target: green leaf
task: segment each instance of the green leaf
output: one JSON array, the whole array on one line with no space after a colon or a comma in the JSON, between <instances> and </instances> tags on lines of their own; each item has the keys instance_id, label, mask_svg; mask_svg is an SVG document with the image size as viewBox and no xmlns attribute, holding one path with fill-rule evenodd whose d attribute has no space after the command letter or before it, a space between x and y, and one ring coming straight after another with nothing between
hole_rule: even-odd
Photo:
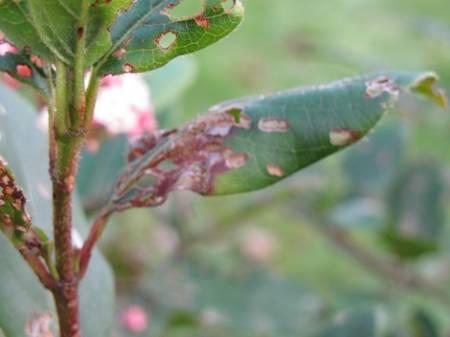
<instances>
[{"instance_id":1,"label":"green leaf","mask_svg":"<svg viewBox=\"0 0 450 337\"><path fill-rule=\"evenodd\" d=\"M417 310L413 315L410 321L410 331L412 337L440 337L438 326L435 321L433 317L427 312L423 310Z\"/></svg>"},{"instance_id":2,"label":"green leaf","mask_svg":"<svg viewBox=\"0 0 450 337\"><path fill-rule=\"evenodd\" d=\"M316 337L375 337L380 336L381 323L378 317L376 308L369 308L362 310L349 310L343 311L337 314L334 321L326 327L319 333L313 336Z\"/></svg>"},{"instance_id":3,"label":"green leaf","mask_svg":"<svg viewBox=\"0 0 450 337\"><path fill-rule=\"evenodd\" d=\"M36 30L29 13L26 1L19 1L8 0L0 2L0 31L6 34L7 38L19 48L27 47L31 48L32 53L43 57L46 59L52 59L52 53L43 41Z\"/></svg>"},{"instance_id":4,"label":"green leaf","mask_svg":"<svg viewBox=\"0 0 450 337\"><path fill-rule=\"evenodd\" d=\"M32 56L22 51L16 54L14 53L7 53L4 55L0 56L0 70L7 73L18 81L31 86L41 92L44 96L48 96L49 92L47 78L42 69L34 63L32 61Z\"/></svg>"},{"instance_id":5,"label":"green leaf","mask_svg":"<svg viewBox=\"0 0 450 337\"><path fill-rule=\"evenodd\" d=\"M127 9L131 4L133 0L114 0L110 1L94 1L89 10L87 24L86 48L87 52L87 66L91 65L104 55L112 45L111 35L110 30L117 17L121 10Z\"/></svg>"},{"instance_id":6,"label":"green leaf","mask_svg":"<svg viewBox=\"0 0 450 337\"><path fill-rule=\"evenodd\" d=\"M50 238L52 233L51 224L51 191L46 160L48 151L45 137L36 127L36 111L13 91L0 85L0 153L8 162L11 168L15 173L18 184L22 186L28 199L27 205L34 224L42 228ZM45 291L21 257L4 236L0 234L0 327L7 337L23 336L25 323L35 313L54 312L53 303L49 292ZM105 337L109 336L112 317L114 292L112 276L104 259L97 253L93 257L92 265L81 285L81 322L84 337ZM85 219L78 204L74 204L74 222L79 233L83 236L87 228Z\"/></svg>"},{"instance_id":7,"label":"green leaf","mask_svg":"<svg viewBox=\"0 0 450 337\"><path fill-rule=\"evenodd\" d=\"M197 73L197 65L194 58L190 56L176 58L165 66L153 71L144 74L144 79L148 84L151 91L152 101L156 111L159 114L166 109L175 105L179 102L180 98L193 83ZM161 118L168 117L162 114L161 113Z\"/></svg>"},{"instance_id":8,"label":"green leaf","mask_svg":"<svg viewBox=\"0 0 450 337\"><path fill-rule=\"evenodd\" d=\"M103 206L108 199L114 183L126 165L126 153L128 149L128 140L126 136L123 135L102 141L99 150L95 152L91 152L85 149L82 152L77 180L77 188L82 200L84 207L90 211ZM196 69L196 65L191 56L177 58L165 66L149 73L145 74L144 78L150 87L152 100L156 111L160 112L159 124L161 124L161 117L165 122L168 119L173 120L174 114L163 114L169 108L177 104L180 97L192 82Z\"/></svg>"},{"instance_id":9,"label":"green leaf","mask_svg":"<svg viewBox=\"0 0 450 337\"><path fill-rule=\"evenodd\" d=\"M360 195L366 195L373 196L385 193L385 189L394 177L402 165L405 150L406 136L405 128L397 118L381 125L377 131L369 137L369 141L359 143L346 152L343 158L343 170L349 184L350 193Z\"/></svg>"},{"instance_id":10,"label":"green leaf","mask_svg":"<svg viewBox=\"0 0 450 337\"><path fill-rule=\"evenodd\" d=\"M238 26L242 19L244 10L242 4L236 0L231 8L224 8L222 0L204 0L204 12L197 16L178 19L170 16L168 10L180 1L174 0L138 0L133 5L130 10L118 16L117 21L113 26L111 32L113 44L108 53L106 58L101 60L99 64L101 74L117 74L127 72L145 72L162 66L177 56L195 52L216 42L233 31Z\"/></svg>"},{"instance_id":11,"label":"green leaf","mask_svg":"<svg viewBox=\"0 0 450 337\"><path fill-rule=\"evenodd\" d=\"M300 336L305 336L307 331L313 331L314 324L320 319L321 311L325 305L317 294L301 284L290 281L261 270L242 270L238 273L230 275L220 273L214 268L208 267L200 263L201 267L192 260L179 260L159 267L143 279L141 287L145 294L151 298L158 297L159 301L152 308L155 320L159 318L163 331L162 336L171 336L177 329L215 327L235 330L240 332L235 336ZM158 294L169 294L161 298ZM153 334L159 335L154 327ZM191 288L202 290L192 292Z\"/></svg>"},{"instance_id":12,"label":"green leaf","mask_svg":"<svg viewBox=\"0 0 450 337\"><path fill-rule=\"evenodd\" d=\"M438 247L438 243L446 223L445 196L445 180L441 171L438 166L431 162L417 162L406 166L397 176L393 183L386 200L389 215L388 224L384 229L382 233L383 238L391 250L400 256L406 258L415 258L425 253L435 251Z\"/></svg>"},{"instance_id":13,"label":"green leaf","mask_svg":"<svg viewBox=\"0 0 450 337\"><path fill-rule=\"evenodd\" d=\"M86 67L94 62L106 52L111 45L109 30L120 10L129 6L131 0L94 1L92 0L47 0L44 7L41 0L28 0L30 13L33 20L35 28L41 37L45 37L44 41L56 56L65 62L68 63L74 60L77 46L77 42L84 34L86 39L87 60Z\"/></svg>"},{"instance_id":14,"label":"green leaf","mask_svg":"<svg viewBox=\"0 0 450 337\"><path fill-rule=\"evenodd\" d=\"M252 191L266 187L352 144L365 136L376 124L401 92L414 89L411 84L417 84L418 79L432 83L430 79L436 80L434 73L388 72L341 80L327 85L290 90L273 95L242 99L220 104L210 109L208 113L179 129L168 132L158 140L156 146L132 162L123 174L116 187L114 201L119 208L150 206L161 204L172 190L190 190L206 195L219 195ZM436 99L441 97L433 93L429 87L427 93Z\"/></svg>"},{"instance_id":15,"label":"green leaf","mask_svg":"<svg viewBox=\"0 0 450 337\"><path fill-rule=\"evenodd\" d=\"M90 210L96 209L102 207L107 201L110 193L115 181L124 167L126 162L126 152L128 148L128 144L127 137L123 135L112 138L102 142L99 150L95 152L91 152L85 149L82 152L77 180L77 189L82 199L83 205Z\"/></svg>"}]
</instances>

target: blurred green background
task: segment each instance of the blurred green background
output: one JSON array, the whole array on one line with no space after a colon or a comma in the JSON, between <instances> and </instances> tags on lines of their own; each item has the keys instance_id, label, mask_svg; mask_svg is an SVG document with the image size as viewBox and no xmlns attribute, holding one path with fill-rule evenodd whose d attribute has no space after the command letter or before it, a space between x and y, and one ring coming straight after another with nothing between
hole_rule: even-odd
<instances>
[{"instance_id":1,"label":"blurred green background","mask_svg":"<svg viewBox=\"0 0 450 337\"><path fill-rule=\"evenodd\" d=\"M245 195L206 199L189 193L175 193L162 208L127 212L114 218L101 245L116 274L118 298L116 336L225 336L229 337L254 336L298 337L305 336L404 336L419 337L450 336L450 251L449 247L450 113L417 99L403 99L398 109L390 114L365 141L296 175L269 189ZM446 0L345 0L323 1L289 0L245 0L246 18L240 29L219 43L188 58L182 58L146 76L152 91L160 126L166 128L186 121L218 102L237 97L271 92L301 85L324 83L340 78L382 69L433 70L439 74L444 88L450 89L450 2ZM88 212L93 214L122 160L109 154L125 147L123 138L107 141L96 155L85 153L81 166L79 190ZM195 14L199 2L187 0L186 14Z\"/></svg>"}]
</instances>

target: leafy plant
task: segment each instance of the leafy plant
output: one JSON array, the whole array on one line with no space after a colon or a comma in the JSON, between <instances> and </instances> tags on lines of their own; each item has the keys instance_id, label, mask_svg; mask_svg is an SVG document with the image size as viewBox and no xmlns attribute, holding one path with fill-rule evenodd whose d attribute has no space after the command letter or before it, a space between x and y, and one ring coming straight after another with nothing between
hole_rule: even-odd
<instances>
[{"instance_id":1,"label":"leafy plant","mask_svg":"<svg viewBox=\"0 0 450 337\"><path fill-rule=\"evenodd\" d=\"M10 284L18 289L1 295L9 302L7 307L0 306L0 327L7 336L21 335L25 326L39 325L43 330L46 320L45 312L53 309L47 294L52 294L59 322L59 332L62 337L91 336L108 336L111 324L112 280L104 260L93 250L112 214L139 207L155 207L164 203L172 191L189 190L205 196L241 193L265 188L302 169L363 139L402 94L412 92L428 96L441 106L447 104L443 92L434 86L438 76L431 72L388 71L350 78L324 85L294 89L270 95L238 99L216 105L206 113L180 127L146 134L132 144L126 165L119 174L114 167L110 176L119 175L110 192L99 190L104 205L88 230L74 194L80 152L93 126L94 112L102 79L121 74L147 72L163 66L176 57L195 52L216 42L236 29L243 18L244 8L240 1L204 0L201 12L193 16L175 16L172 11L184 1L178 0L46 1L45 6L38 0L0 2L0 29L15 49L0 56L0 69L19 81L33 87L44 100L48 108L48 142L36 129L32 107L7 88L1 88L0 132L6 138L0 142L0 227L4 235L0 247L2 251L1 270L11 270L0 274L1 284ZM19 252L35 276L17 261ZM88 318L94 311L99 315L95 321ZM86 238L80 243L76 239L79 232ZM48 165L42 161L48 152ZM365 319L374 320L371 312ZM46 177L47 167L51 177Z\"/></svg>"}]
</instances>

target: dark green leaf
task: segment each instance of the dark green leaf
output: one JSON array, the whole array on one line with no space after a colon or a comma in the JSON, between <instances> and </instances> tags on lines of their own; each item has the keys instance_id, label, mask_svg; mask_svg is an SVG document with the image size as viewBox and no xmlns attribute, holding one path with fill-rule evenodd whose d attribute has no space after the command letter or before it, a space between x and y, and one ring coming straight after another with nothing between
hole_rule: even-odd
<instances>
[{"instance_id":1,"label":"dark green leaf","mask_svg":"<svg viewBox=\"0 0 450 337\"><path fill-rule=\"evenodd\" d=\"M386 124L381 125L374 134L370 135L368 142L361 142L345 153L343 160L343 170L349 183L350 193L354 194L374 196L384 193L387 186L398 172L402 163L405 149L405 130L399 119L390 121Z\"/></svg>"},{"instance_id":2,"label":"dark green leaf","mask_svg":"<svg viewBox=\"0 0 450 337\"><path fill-rule=\"evenodd\" d=\"M313 336L316 337L375 337L380 336L380 323L377 317L377 310L374 308L363 309L365 310L343 311L337 314L333 323L330 324L319 333Z\"/></svg>"},{"instance_id":3,"label":"dark green leaf","mask_svg":"<svg viewBox=\"0 0 450 337\"><path fill-rule=\"evenodd\" d=\"M52 52L62 60L66 62L70 62L75 58L77 42L84 34L86 39L87 59L87 66L93 63L106 52L111 45L111 39L108 31L120 10L130 6L131 0L96 1L90 0L47 0L44 7L41 0L29 0L29 10L36 30L43 38L46 44Z\"/></svg>"},{"instance_id":4,"label":"dark green leaf","mask_svg":"<svg viewBox=\"0 0 450 337\"><path fill-rule=\"evenodd\" d=\"M410 324L411 336L414 337L439 337L439 333L438 328L432 316L425 311L421 310L417 310L414 314L411 320Z\"/></svg>"},{"instance_id":5,"label":"dark green leaf","mask_svg":"<svg viewBox=\"0 0 450 337\"><path fill-rule=\"evenodd\" d=\"M138 0L133 5L131 9L119 16L111 31L113 44L108 53L108 58L100 61L100 74L117 74L127 72L142 72L151 70L162 66L177 56L194 52L210 45L232 32L241 22L243 15L243 7L239 0L235 0L234 5L230 8L224 9L222 0L204 0L204 12L198 16L178 19L170 16L168 10L177 4L180 0Z\"/></svg>"},{"instance_id":6,"label":"dark green leaf","mask_svg":"<svg viewBox=\"0 0 450 337\"><path fill-rule=\"evenodd\" d=\"M383 237L391 249L400 256L412 258L437 249L439 239L446 222L445 209L445 180L439 167L430 162L420 162L411 164L398 174L387 197L387 204L389 217L387 226L383 231Z\"/></svg>"},{"instance_id":7,"label":"dark green leaf","mask_svg":"<svg viewBox=\"0 0 450 337\"><path fill-rule=\"evenodd\" d=\"M148 279L143 279L142 289L152 298L158 298L158 302L153 308L156 313L165 313L165 322L163 329L172 332L178 328L195 327L217 327L239 331L239 335L274 336L278 337L304 335L308 331L314 331L314 324L320 320L321 309L323 304L318 296L302 285L286 280L263 271L246 271L233 276L219 273L196 265L187 260L162 266L150 274ZM168 294L162 298L158 294ZM192 288L202 290L193 292ZM163 336L172 336L170 332Z\"/></svg>"},{"instance_id":8,"label":"dark green leaf","mask_svg":"<svg viewBox=\"0 0 450 337\"><path fill-rule=\"evenodd\" d=\"M43 41L36 30L29 13L26 1L19 1L7 0L0 3L0 31L6 34L7 38L19 48L27 47L31 48L32 53L43 57L47 59L52 59L52 53Z\"/></svg>"},{"instance_id":9,"label":"dark green leaf","mask_svg":"<svg viewBox=\"0 0 450 337\"><path fill-rule=\"evenodd\" d=\"M430 73L389 72L347 79L322 86L296 89L272 95L241 99L217 105L207 113L182 128L162 134L156 145L130 164L117 185L114 201L119 208L154 206L164 201L168 193L173 190L190 190L206 195L218 195L252 191L269 186L309 165L350 145L362 138L374 127L399 94L404 91L413 90L419 80L425 81L430 85L436 76ZM441 103L442 97L431 87L426 92ZM240 110L239 124L236 120L236 110Z\"/></svg>"},{"instance_id":10,"label":"dark green leaf","mask_svg":"<svg viewBox=\"0 0 450 337\"><path fill-rule=\"evenodd\" d=\"M0 154L5 157L15 173L18 182L23 188L28 199L28 208L34 224L42 228L48 237L52 237L51 196L51 191L46 160L48 151L44 135L38 131L36 120L37 113L22 99L13 91L2 86L0 90ZM0 236L0 327L8 337L23 336L25 323L35 313L54 312L53 302L49 293L45 291L18 253L2 234ZM97 252L93 259L91 267L81 285L81 320L83 336L92 337L109 337L113 307L113 282L109 268L102 257ZM82 237L86 233L86 222L78 204L74 204L74 220L77 230Z\"/></svg>"}]
</instances>

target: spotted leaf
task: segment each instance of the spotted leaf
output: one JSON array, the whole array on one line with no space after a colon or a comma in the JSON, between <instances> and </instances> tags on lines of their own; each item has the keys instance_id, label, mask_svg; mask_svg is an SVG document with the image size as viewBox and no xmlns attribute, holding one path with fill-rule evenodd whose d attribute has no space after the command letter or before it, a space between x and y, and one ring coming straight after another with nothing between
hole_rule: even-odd
<instances>
[{"instance_id":1,"label":"spotted leaf","mask_svg":"<svg viewBox=\"0 0 450 337\"><path fill-rule=\"evenodd\" d=\"M204 7L203 12L198 15L192 17L174 18L168 12L183 0L137 0L129 10L118 16L117 22L113 26L111 32L113 44L105 58L99 64L101 74L117 74L127 72L145 72L162 66L177 56L194 52L214 43L230 33L238 26L242 19L244 10L242 5L238 0L234 0L231 7L225 5L222 0L203 0Z\"/></svg>"},{"instance_id":2,"label":"spotted leaf","mask_svg":"<svg viewBox=\"0 0 450 337\"><path fill-rule=\"evenodd\" d=\"M48 95L49 92L47 80L46 76L42 68L42 61L37 55L30 55L24 51L21 51L17 53L7 53L4 55L0 56L0 70L7 73L17 80L31 86L40 91L43 95Z\"/></svg>"},{"instance_id":3,"label":"spotted leaf","mask_svg":"<svg viewBox=\"0 0 450 337\"><path fill-rule=\"evenodd\" d=\"M123 208L158 205L164 201L171 190L190 190L205 195L219 195L252 191L266 187L360 140L374 127L383 115L393 104L401 93L408 91L416 91L429 96L442 105L445 101L445 95L433 85L437 77L431 73L389 72L346 79L325 85L294 89L272 95L246 98L223 103L211 108L208 112L181 128L169 131L144 139L133 147L130 166L122 175L115 189L114 202L119 209Z\"/></svg>"}]
</instances>

